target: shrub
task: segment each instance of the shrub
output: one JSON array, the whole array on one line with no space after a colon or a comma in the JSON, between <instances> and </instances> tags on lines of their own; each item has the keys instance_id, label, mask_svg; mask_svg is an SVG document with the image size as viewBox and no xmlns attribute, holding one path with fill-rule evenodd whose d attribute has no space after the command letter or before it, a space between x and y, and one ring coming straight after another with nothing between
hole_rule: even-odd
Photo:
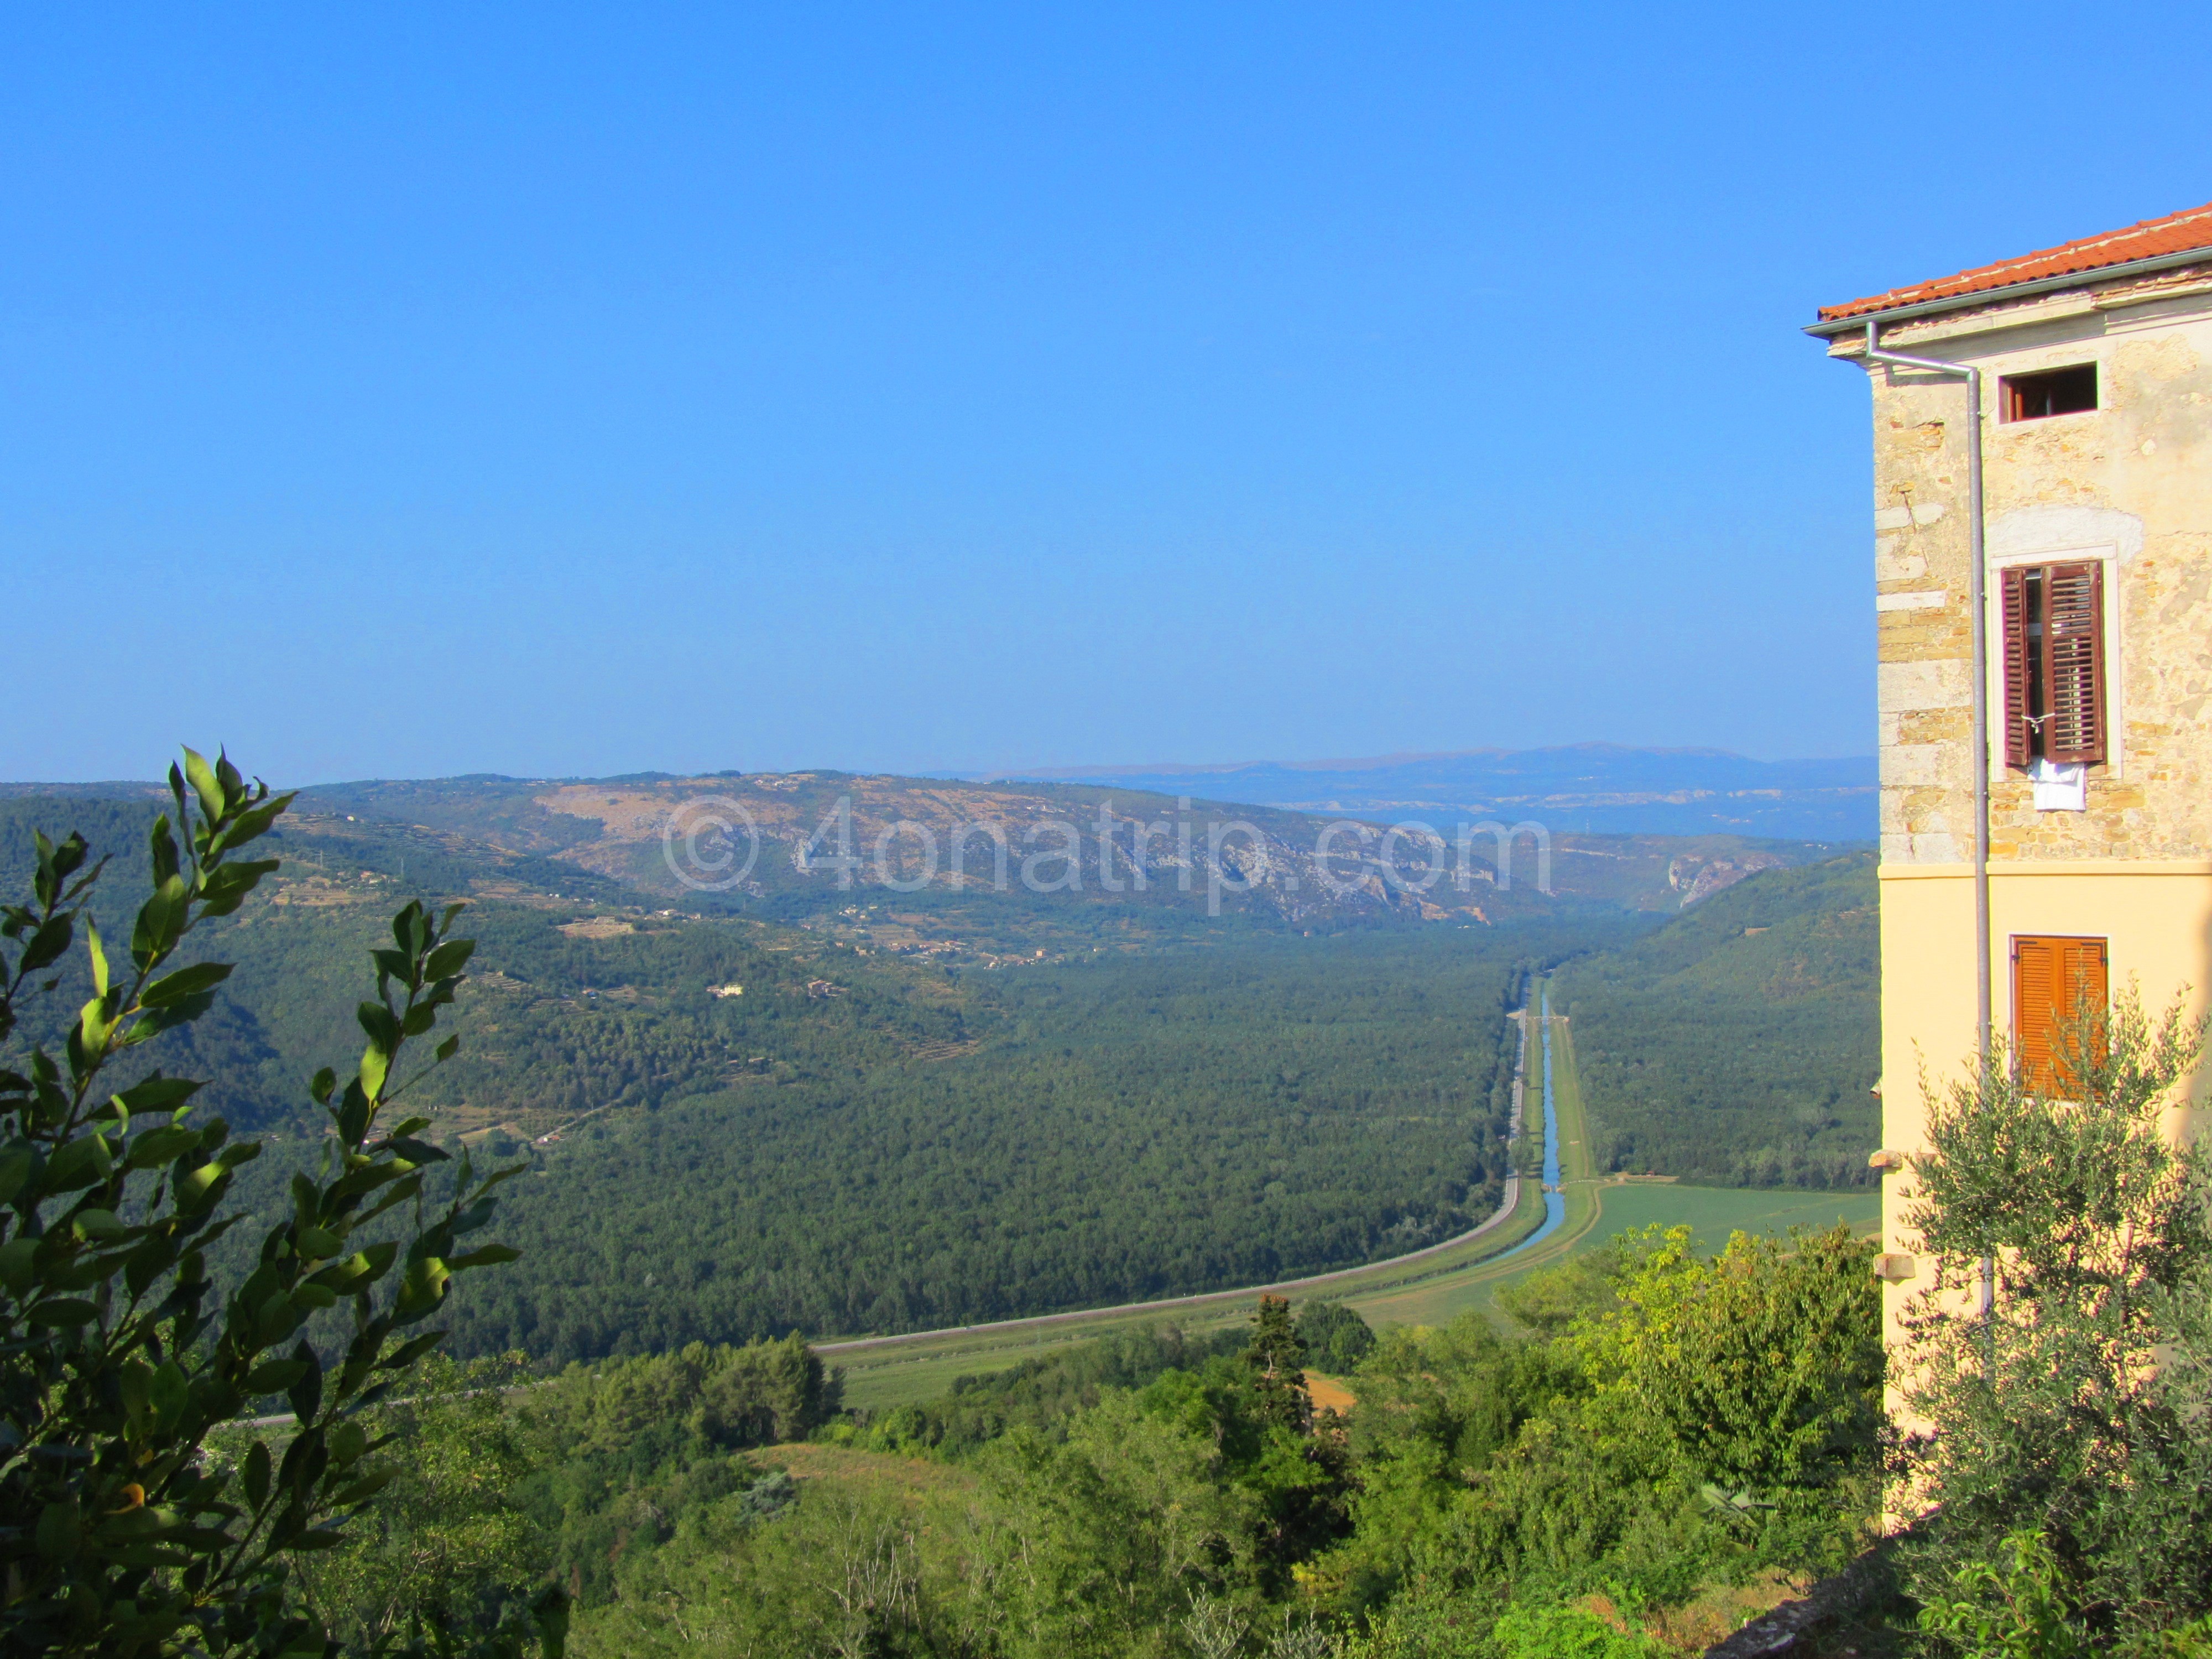
<instances>
[{"instance_id":1,"label":"shrub","mask_svg":"<svg viewBox=\"0 0 2212 1659\"><path fill-rule=\"evenodd\" d=\"M2212 1440L2203 1432L2212 1393L2212 1174L2203 1146L2172 1136L2168 1117L2199 1060L2204 1028L2172 1010L2155 1024L2123 998L2106 1023L2076 1034L2061 1073L2070 1099L2048 1096L2001 1054L1986 1075L1936 1102L1907 1217L1934 1265L1932 1282L1911 1309L1907 1399L1925 1425L1905 1445L1900 1471L1936 1517L1908 1553L1909 1585L1922 1601L2002 1620L2008 1583L2020 1576L2023 1535L2051 1594L2100 1647L2136 1644L2212 1612ZM1962 1612L1942 1628L1954 1646L1972 1621ZM1981 1297L1983 1260L1994 1264L1985 1312Z\"/></svg>"},{"instance_id":2,"label":"shrub","mask_svg":"<svg viewBox=\"0 0 2212 1659\"><path fill-rule=\"evenodd\" d=\"M472 945L450 933L459 906L435 915L411 902L393 918L392 946L374 951L375 995L358 1010L368 1043L343 1088L327 1067L309 1085L332 1129L318 1173L294 1177L289 1215L264 1233L257 1267L222 1297L206 1269L206 1248L243 1218L223 1210L234 1172L260 1148L230 1139L223 1121L193 1121L198 1081L151 1073L118 1088L129 1049L200 1017L230 968L178 955L200 923L235 911L276 862L236 856L271 826L290 801L190 750L168 775L173 806L149 831L152 892L137 911L125 955L113 963L86 908L100 872L81 836L38 840L33 900L0 912L0 1644L9 1654L320 1653L325 1639L286 1589L287 1558L339 1545L343 1524L406 1464L362 1419L441 1338L418 1328L443 1308L455 1273L512 1258L512 1250L460 1243L490 1220L503 1172L479 1177L464 1158L447 1204L421 1225L427 1169L447 1155L417 1139L425 1119L383 1120L406 1086L398 1065L452 1000ZM257 1439L234 1471L203 1455L210 1432L270 1395L286 1397L295 1427L280 1455ZM60 988L80 938L89 993L58 1042L15 1042L18 1023ZM315 1316L345 1304L351 1331L329 1334L330 1367L306 1332ZM417 1225L403 1239L380 1238L412 1203ZM541 1607L550 1644L558 1647L560 1607Z\"/></svg>"},{"instance_id":3,"label":"shrub","mask_svg":"<svg viewBox=\"0 0 2212 1659\"><path fill-rule=\"evenodd\" d=\"M1503 1659L1650 1659L1657 1650L1655 1644L1644 1636L1620 1631L1590 1612L1566 1606L1534 1608L1515 1607L1504 1613L1493 1629L1493 1641Z\"/></svg>"}]
</instances>

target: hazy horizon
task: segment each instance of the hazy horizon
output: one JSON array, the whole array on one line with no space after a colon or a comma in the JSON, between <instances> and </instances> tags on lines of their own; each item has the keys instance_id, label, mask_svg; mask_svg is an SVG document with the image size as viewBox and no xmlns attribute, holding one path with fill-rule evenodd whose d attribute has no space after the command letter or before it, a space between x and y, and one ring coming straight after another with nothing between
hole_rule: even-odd
<instances>
[{"instance_id":1,"label":"hazy horizon","mask_svg":"<svg viewBox=\"0 0 2212 1659\"><path fill-rule=\"evenodd\" d=\"M1270 756L1219 762L1163 761L995 767L925 766L896 771L822 763L774 768L640 766L588 773L559 773L484 767L461 772L363 775L357 777L287 778L282 787L303 788L369 781L430 781L471 777L581 781L639 776L700 777L730 772L827 772L987 781L994 779L1081 781L1088 775L1109 776L1138 774L1208 775L1269 767L1300 770L1352 769L1480 757L1514 757L1561 753L1578 750L1614 750L1648 755L1711 756L1777 766L1802 763L1875 763L1873 750L1851 754L1761 756L1708 745L1624 744L1603 738L1563 744L1516 747L1492 744L1450 750L1388 751L1367 756L1324 757ZM141 775L0 776L9 785L157 784L166 769L167 759Z\"/></svg>"}]
</instances>

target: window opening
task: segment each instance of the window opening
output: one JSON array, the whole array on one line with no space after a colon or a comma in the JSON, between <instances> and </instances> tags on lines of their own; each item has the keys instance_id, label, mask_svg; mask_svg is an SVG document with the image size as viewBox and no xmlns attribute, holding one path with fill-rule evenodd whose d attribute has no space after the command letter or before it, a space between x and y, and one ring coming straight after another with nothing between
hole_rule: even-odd
<instances>
[{"instance_id":1,"label":"window opening","mask_svg":"<svg viewBox=\"0 0 2212 1659\"><path fill-rule=\"evenodd\" d=\"M2003 418L2007 423L2043 419L2057 416L2094 410L2099 407L2098 369L2094 362L2015 376L2004 376L2002 381Z\"/></svg>"},{"instance_id":2,"label":"window opening","mask_svg":"<svg viewBox=\"0 0 2212 1659\"><path fill-rule=\"evenodd\" d=\"M2040 568L2023 572L2024 656L2026 667L2025 709L2030 759L2047 758L2047 689L2045 673L2044 604L2049 572Z\"/></svg>"},{"instance_id":3,"label":"window opening","mask_svg":"<svg viewBox=\"0 0 2212 1659\"><path fill-rule=\"evenodd\" d=\"M2040 759L2062 763L2098 764L2106 762L2106 675L2103 635L2103 568L2097 561L2007 568L2000 574L2005 759L2008 765L2024 769Z\"/></svg>"}]
</instances>

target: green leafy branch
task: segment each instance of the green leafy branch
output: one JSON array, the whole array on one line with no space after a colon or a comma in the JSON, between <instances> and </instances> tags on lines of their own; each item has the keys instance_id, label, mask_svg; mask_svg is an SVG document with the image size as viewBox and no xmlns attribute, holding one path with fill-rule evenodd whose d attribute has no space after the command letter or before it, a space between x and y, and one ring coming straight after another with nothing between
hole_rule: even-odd
<instances>
[{"instance_id":1,"label":"green leafy branch","mask_svg":"<svg viewBox=\"0 0 2212 1659\"><path fill-rule=\"evenodd\" d=\"M392 945L375 951L376 995L358 1009L368 1044L343 1088L327 1067L310 1085L332 1125L316 1176L293 1176L290 1218L265 1233L256 1267L216 1311L206 1250L242 1218L221 1212L236 1170L261 1149L230 1139L222 1120L188 1123L200 1082L154 1073L101 1098L103 1077L125 1051L204 1013L231 968L217 962L171 965L195 927L234 911L278 861L235 856L268 830L292 800L189 750L168 778L174 806L149 831L153 890L135 919L126 972L115 972L86 905L101 872L80 836L39 841L33 903L0 909L0 939L15 943L14 961L0 957L0 1042L12 1036L27 996L58 988L56 966L82 932L93 992L67 1030L61 1060L34 1048L26 1073L0 1069L0 1637L10 1652L132 1655L179 1651L323 1653L325 1638L287 1607L283 1557L339 1543L343 1522L397 1472L362 1419L444 1334L414 1329L441 1311L455 1273L514 1259L506 1246L461 1243L491 1221L496 1188L520 1168L479 1176L464 1158L445 1209L423 1224L424 1173L447 1155L417 1138L428 1120L380 1121L406 1085L395 1080L403 1051L431 1033L462 981L473 942L450 935L459 905L435 914L411 902L392 921ZM209 1432L272 1393L287 1396L297 1428L279 1455L258 1438L237 1469L217 1469L202 1453ZM335 1367L326 1368L303 1328L344 1301L353 1330ZM415 1227L408 1242L367 1238L377 1221L412 1201ZM558 1650L558 1598L543 1605L548 1647ZM416 1078L453 1056L459 1040L448 1036Z\"/></svg>"}]
</instances>

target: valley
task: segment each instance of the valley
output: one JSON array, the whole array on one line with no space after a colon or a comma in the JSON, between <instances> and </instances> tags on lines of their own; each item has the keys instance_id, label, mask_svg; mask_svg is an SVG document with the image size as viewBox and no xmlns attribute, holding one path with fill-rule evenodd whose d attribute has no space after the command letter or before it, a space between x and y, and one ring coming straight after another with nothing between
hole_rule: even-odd
<instances>
[{"instance_id":1,"label":"valley","mask_svg":"<svg viewBox=\"0 0 2212 1659\"><path fill-rule=\"evenodd\" d=\"M1729 888L1655 931L1576 958L1558 974L1557 996L1576 1023L1598 1167L1609 1172L1672 1175L1688 1181L1759 1187L1868 1188L1877 1184L1864 1155L1879 1137L1876 898L1873 854L1854 852Z\"/></svg>"},{"instance_id":2,"label":"valley","mask_svg":"<svg viewBox=\"0 0 2212 1659\"><path fill-rule=\"evenodd\" d=\"M524 1259L456 1305L455 1352L524 1350L548 1364L791 1331L834 1345L860 1399L1022 1344L1159 1318L1234 1322L1255 1293L1243 1287L1320 1277L1384 1322L1423 1321L1486 1297L1489 1287L1590 1237L1601 1217L1652 1212L1638 1183L1602 1174L1702 1178L1666 1188L1711 1225L1795 1211L1774 1194L1739 1199L1712 1181L1756 1184L1757 1170L1711 1167L1696 1113L1735 1112L1788 1147L1804 1109L1848 1089L1814 1047L1808 1072L1743 1099L1740 1079L1711 1069L1726 1043L1660 1044L1654 1030L1757 1042L1756 1021L1846 1018L1863 981L1853 888L1820 846L1717 837L1559 837L1549 846L1552 892L1477 862L1466 910L1418 902L1374 871L1327 890L1324 908L1267 902L1264 882L1207 915L1206 871L1164 863L1140 892L1113 823L1150 812L1171 827L1152 851L1200 858L1227 809L1107 791L815 775L614 780L584 787L502 779L313 790L267 840L283 862L263 890L193 948L237 964L196 1025L157 1040L143 1063L215 1079L204 1104L263 1141L238 1190L261 1207L319 1153L299 1079L358 1042L349 1010L383 919L403 897L465 898L478 944L457 1009L459 1055L416 1088L431 1138L480 1158L527 1164L509 1193L503 1235ZM893 824L999 824L1016 848L1054 814L1093 833L1061 870L1063 886L871 891L866 871L823 869L803 834L849 814L856 845ZM1538 1225L1534 1127L1510 1126L1516 1028L1508 1017L1535 972L1551 971L1565 1163L1558 1229L1533 1249L1501 1259ZM667 823L713 788L762 825L759 891L664 892ZM9 860L32 824L80 823L116 860L110 885L140 878L151 801L133 793L0 798ZM1720 1094L1682 1121L1692 1139L1624 1155L1642 1094L1622 1090L1624 1043L1674 1067L1660 1097ZM1847 1116L1815 1134L1840 1150L1819 1176L1790 1164L1799 1188L1856 1184L1864 1159ZM1253 813L1273 842L1358 849L1362 839L1293 812Z\"/></svg>"},{"instance_id":3,"label":"valley","mask_svg":"<svg viewBox=\"0 0 2212 1659\"><path fill-rule=\"evenodd\" d=\"M1877 1206L1850 1164L1854 1043L1871 978L1864 858L1829 846L1718 836L1523 836L1487 866L1456 826L1426 886L1391 860L1414 842L1383 826L1191 803L814 777L751 781L757 813L714 779L724 823L769 824L759 851L669 830L710 780L409 787L416 818L380 817L400 788L329 793L263 840L277 866L173 958L207 990L198 1014L118 1056L113 1079L210 1079L186 1116L221 1116L252 1157L222 1178L235 1230L212 1235L191 1270L233 1299L307 1255L299 1208L331 1177L331 1121L301 1083L390 1013L351 1014L400 906L456 904L473 951L440 1023L460 1045L451 1060L397 1085L429 1209L491 1168L504 1182L482 1252L441 1243L429 1270L482 1266L440 1310L414 1393L372 1407L433 1474L370 1504L374 1528L298 1571L307 1594L374 1602L349 1576L487 1518L514 1541L513 1565L459 1569L464 1584L531 1575L572 1598L575 1653L660 1650L702 1607L737 1630L783 1631L825 1574L938 1574L951 1608L974 1560L1042 1542L1082 1582L1133 1540L1115 1585L1183 1584L1146 1542L1197 1513L1242 1564L1203 1569L1250 1603L1352 1619L1412 1571L1394 1490L1427 1530L1465 1499L1455 1462L1553 1433L1571 1457L1607 1443L1577 1327L1632 1334L1627 1275L1686 1273L1812 1322L1846 1412L1869 1397L1863 1231ZM209 1444L249 1471L291 1455L306 1375L334 1375L349 1338L333 1293L308 1303L289 1359L250 1370ZM26 833L81 826L112 863L92 908L112 939L130 939L152 803L129 793L0 798L19 886ZM900 865L893 847L1008 847L1006 883ZM73 955L20 1036L54 1043L100 971ZM357 1263L407 1244L417 1224L404 1204L349 1227ZM1611 1473L1589 1553L1650 1504ZM1183 1629L1194 1605L1181 1589L1130 1610L1131 1629ZM1024 846L1086 813L1046 879ZM1007 1577L963 1603L980 1632L1013 1594ZM1705 1432L1686 1395L1678 1425L1638 1429L1670 1446ZM680 880L684 860L755 878L706 890ZM1548 1452L1518 1498L1551 1516ZM1698 1340L1729 1354L1742 1340L1721 1317ZM1114 812L1160 812L1146 842ZM1704 1521L1696 1549L1740 1548Z\"/></svg>"},{"instance_id":4,"label":"valley","mask_svg":"<svg viewBox=\"0 0 2212 1659\"><path fill-rule=\"evenodd\" d=\"M1534 1103L1550 1083L1558 1105L1553 1143L1530 1151L1559 1168L1560 1224L1540 1240L1546 1198L1537 1181L1516 1177L1503 1204L1478 1232L1417 1255L1300 1280L1282 1280L1158 1303L886 1338L825 1340L815 1346L846 1372L845 1398L862 1410L878 1411L941 1395L960 1376L988 1375L1077 1344L1167 1328L1197 1339L1249 1325L1262 1293L1341 1302L1379 1330L1398 1326L1443 1326L1470 1310L1504 1325L1495 1293L1604 1243L1620 1232L1683 1224L1710 1248L1717 1249L1735 1232L1783 1235L1797 1227L1818 1230L1844 1223L1859 1233L1879 1223L1879 1199L1868 1192L1797 1193L1707 1187L1596 1173L1568 1022L1556 1018L1550 1072L1540 1041L1531 1042L1523 1094Z\"/></svg>"}]
</instances>

